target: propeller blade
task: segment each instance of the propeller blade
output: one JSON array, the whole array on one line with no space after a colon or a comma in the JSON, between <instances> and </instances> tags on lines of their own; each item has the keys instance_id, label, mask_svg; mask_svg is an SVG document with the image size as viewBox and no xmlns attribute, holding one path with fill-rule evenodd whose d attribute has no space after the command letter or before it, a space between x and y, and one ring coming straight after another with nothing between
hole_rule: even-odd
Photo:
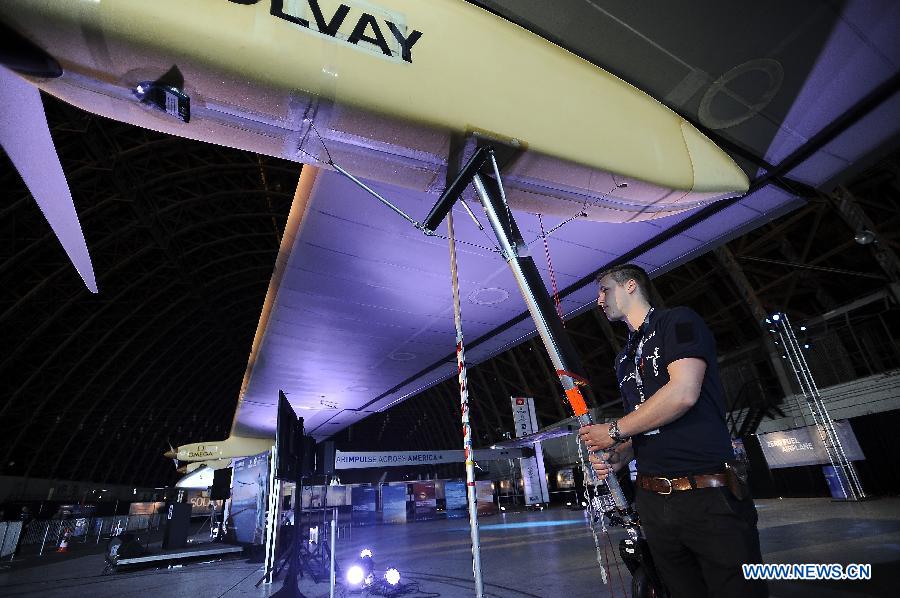
<instances>
[{"instance_id":1,"label":"propeller blade","mask_svg":"<svg viewBox=\"0 0 900 598\"><path fill-rule=\"evenodd\" d=\"M166 458L173 460L176 470L176 471L180 471L179 468L179 461L177 458L177 450L174 448L169 440L167 440L167 444L169 447L169 451L166 451L163 456Z\"/></svg>"},{"instance_id":2,"label":"propeller blade","mask_svg":"<svg viewBox=\"0 0 900 598\"><path fill-rule=\"evenodd\" d=\"M38 89L4 67L0 67L0 127L0 144L15 166L86 286L93 294L98 292L93 267L67 182L53 142Z\"/></svg>"}]
</instances>

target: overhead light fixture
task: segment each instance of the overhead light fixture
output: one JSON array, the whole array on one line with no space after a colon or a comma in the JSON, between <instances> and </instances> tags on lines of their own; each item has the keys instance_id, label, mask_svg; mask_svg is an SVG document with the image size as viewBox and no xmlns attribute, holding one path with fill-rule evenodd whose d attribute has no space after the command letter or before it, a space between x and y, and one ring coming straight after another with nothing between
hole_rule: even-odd
<instances>
[{"instance_id":1,"label":"overhead light fixture","mask_svg":"<svg viewBox=\"0 0 900 598\"><path fill-rule=\"evenodd\" d=\"M486 287L471 292L468 296L468 300L472 303L478 305L493 305L501 303L507 300L510 296L509 292L504 289L495 287Z\"/></svg>"},{"instance_id":2,"label":"overhead light fixture","mask_svg":"<svg viewBox=\"0 0 900 598\"><path fill-rule=\"evenodd\" d=\"M864 227L855 234L854 239L858 244L863 245L868 245L876 241L875 233L868 229Z\"/></svg>"},{"instance_id":3,"label":"overhead light fixture","mask_svg":"<svg viewBox=\"0 0 900 598\"><path fill-rule=\"evenodd\" d=\"M389 355L389 359L396 361L408 361L416 359L416 354L408 352L394 352Z\"/></svg>"}]
</instances>

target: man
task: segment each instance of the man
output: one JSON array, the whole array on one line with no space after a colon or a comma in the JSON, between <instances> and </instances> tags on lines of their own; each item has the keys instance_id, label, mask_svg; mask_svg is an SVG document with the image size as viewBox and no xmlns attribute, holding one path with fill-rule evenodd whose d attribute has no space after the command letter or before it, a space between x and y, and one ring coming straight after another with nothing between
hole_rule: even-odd
<instances>
[{"instance_id":1,"label":"man","mask_svg":"<svg viewBox=\"0 0 900 598\"><path fill-rule=\"evenodd\" d=\"M598 304L610 321L625 321L630 333L627 345L615 362L618 383L625 407L625 415L615 422L582 427L579 433L590 451L601 451L590 457L593 468L601 479L625 466L633 457L637 459L636 501L638 514L658 571L674 598L709 596L767 596L766 583L744 581L741 563L761 563L756 510L743 480L738 480L731 463L734 458L730 437L725 421L723 389L718 374L714 338L700 317L689 308L655 309L650 305L650 279L642 268L629 264L613 268L598 275L599 293Z\"/></svg>"}]
</instances>

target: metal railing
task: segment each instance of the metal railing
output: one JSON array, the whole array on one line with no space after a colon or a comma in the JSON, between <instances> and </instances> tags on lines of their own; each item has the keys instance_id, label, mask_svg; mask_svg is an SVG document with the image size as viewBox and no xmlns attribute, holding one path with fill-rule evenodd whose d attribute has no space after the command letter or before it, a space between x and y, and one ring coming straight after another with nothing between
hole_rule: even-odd
<instances>
[{"instance_id":1,"label":"metal railing","mask_svg":"<svg viewBox=\"0 0 900 598\"><path fill-rule=\"evenodd\" d=\"M160 513L150 515L120 515L103 517L83 518L60 520L34 520L30 522L24 532L21 546L40 545L39 555L43 555L46 546L58 546L62 538L68 530L70 534L69 542L85 544L89 542L99 544L101 538L114 537L128 531L156 530L160 529L161 519Z\"/></svg>"}]
</instances>

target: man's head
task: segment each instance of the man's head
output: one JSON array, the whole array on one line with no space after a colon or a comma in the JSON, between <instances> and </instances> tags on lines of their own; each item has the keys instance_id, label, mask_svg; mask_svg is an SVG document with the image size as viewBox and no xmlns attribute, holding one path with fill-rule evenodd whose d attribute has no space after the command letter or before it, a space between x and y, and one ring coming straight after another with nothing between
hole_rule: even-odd
<instances>
[{"instance_id":1,"label":"man's head","mask_svg":"<svg viewBox=\"0 0 900 598\"><path fill-rule=\"evenodd\" d=\"M633 307L651 306L652 288L648 274L641 267L633 264L624 264L607 269L600 273L596 279L598 286L598 305L604 312L610 321L617 321L624 320L627 314Z\"/></svg>"}]
</instances>

